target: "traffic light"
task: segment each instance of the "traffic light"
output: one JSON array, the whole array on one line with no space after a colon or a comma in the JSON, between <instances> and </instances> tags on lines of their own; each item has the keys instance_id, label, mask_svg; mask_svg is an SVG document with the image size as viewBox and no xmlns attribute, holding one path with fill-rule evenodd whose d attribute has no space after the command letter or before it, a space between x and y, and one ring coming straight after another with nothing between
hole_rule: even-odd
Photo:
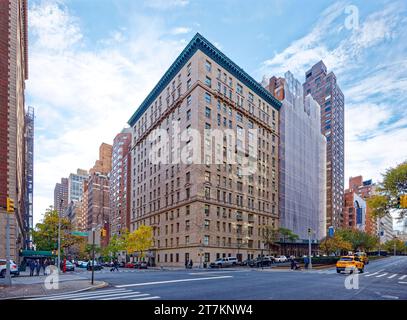
<instances>
[{"instance_id":1,"label":"traffic light","mask_svg":"<svg viewBox=\"0 0 407 320\"><path fill-rule=\"evenodd\" d=\"M312 232L311 228L308 228L308 234L310 235Z\"/></svg>"},{"instance_id":2,"label":"traffic light","mask_svg":"<svg viewBox=\"0 0 407 320\"><path fill-rule=\"evenodd\" d=\"M407 208L407 195L402 195L398 198L400 198L399 204L399 208L405 208L403 209Z\"/></svg>"},{"instance_id":3,"label":"traffic light","mask_svg":"<svg viewBox=\"0 0 407 320\"><path fill-rule=\"evenodd\" d=\"M8 197L7 198L7 212L10 213L14 213L15 208L14 207L14 200Z\"/></svg>"},{"instance_id":4,"label":"traffic light","mask_svg":"<svg viewBox=\"0 0 407 320\"><path fill-rule=\"evenodd\" d=\"M101 228L101 235L102 237L106 237L107 233L107 230L103 228L102 230Z\"/></svg>"}]
</instances>

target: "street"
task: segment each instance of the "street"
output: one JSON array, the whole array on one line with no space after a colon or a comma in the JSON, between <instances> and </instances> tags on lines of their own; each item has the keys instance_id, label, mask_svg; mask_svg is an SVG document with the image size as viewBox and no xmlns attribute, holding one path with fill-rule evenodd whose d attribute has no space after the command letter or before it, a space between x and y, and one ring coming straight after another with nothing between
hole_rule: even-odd
<instances>
[{"instance_id":1,"label":"street","mask_svg":"<svg viewBox=\"0 0 407 320\"><path fill-rule=\"evenodd\" d=\"M370 262L366 267L363 274L355 275L352 282L355 288L346 289L345 282L349 274L337 274L335 268L306 271L294 271L283 269L259 269L243 268L204 270L200 269L176 270L142 270L122 269L118 272L110 272L108 268L95 272L95 279L109 283L108 287L102 289L70 294L51 295L44 298L33 298L39 300L159 300L280 300L407 300L407 256L397 256ZM79 270L72 273L80 279L86 278L90 279L91 273L86 271Z\"/></svg>"}]
</instances>

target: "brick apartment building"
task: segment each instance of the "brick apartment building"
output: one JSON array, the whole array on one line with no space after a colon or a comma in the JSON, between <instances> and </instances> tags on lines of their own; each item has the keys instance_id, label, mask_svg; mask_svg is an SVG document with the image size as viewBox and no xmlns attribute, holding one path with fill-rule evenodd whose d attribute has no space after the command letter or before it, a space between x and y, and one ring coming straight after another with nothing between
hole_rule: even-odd
<instances>
[{"instance_id":1,"label":"brick apartment building","mask_svg":"<svg viewBox=\"0 0 407 320\"><path fill-rule=\"evenodd\" d=\"M26 169L25 155L26 151L25 144L25 98L24 94L25 88L25 82L28 78L28 63L27 14L27 0L1 0L0 5L0 257L4 258L6 254L6 200L8 196L15 201L16 214L10 215L10 240L11 258L17 260L18 256L18 249L26 247L27 234L25 229L26 213L26 181L25 177Z\"/></svg>"},{"instance_id":2,"label":"brick apartment building","mask_svg":"<svg viewBox=\"0 0 407 320\"><path fill-rule=\"evenodd\" d=\"M153 226L154 234L154 246L150 255L156 264L180 266L190 259L196 264L212 261L219 257L236 256L239 260L259 256L263 245L261 233L264 226L278 227L278 115L281 103L257 82L201 35L197 33L191 41L154 88L129 121L133 134L132 159L132 202L131 231L143 224ZM214 141L204 133L204 129L217 129L224 133L227 128L237 136L234 144L228 132L223 139ZM243 159L254 152L255 172L251 174L243 170ZM160 157L165 154L163 162L150 162L150 155ZM237 155L235 164L227 160L233 154ZM173 127L173 121L178 123L181 134ZM180 150L184 157L182 161L177 160ZM220 158L211 158L213 149ZM257 137L247 129L256 129ZM191 138L196 129L200 136ZM163 143L167 132L169 140ZM157 150L157 144L164 146ZM200 157L203 161L193 161ZM162 129L159 134L155 129ZM198 145L199 138L203 141Z\"/></svg>"}]
</instances>

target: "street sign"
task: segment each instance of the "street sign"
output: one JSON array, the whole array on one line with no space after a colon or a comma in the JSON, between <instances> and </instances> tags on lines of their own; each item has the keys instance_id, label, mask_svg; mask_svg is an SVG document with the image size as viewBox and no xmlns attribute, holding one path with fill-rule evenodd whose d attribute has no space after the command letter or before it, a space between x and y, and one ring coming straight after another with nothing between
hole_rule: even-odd
<instances>
[{"instance_id":1,"label":"street sign","mask_svg":"<svg viewBox=\"0 0 407 320\"><path fill-rule=\"evenodd\" d=\"M72 231L71 234L76 236L87 237L89 236L89 233L88 232Z\"/></svg>"},{"instance_id":2,"label":"street sign","mask_svg":"<svg viewBox=\"0 0 407 320\"><path fill-rule=\"evenodd\" d=\"M100 232L96 231L95 232L95 244L96 246L100 246L100 242L101 238ZM93 232L89 232L88 235L88 244L92 245L93 244L93 240L92 235L93 237Z\"/></svg>"}]
</instances>

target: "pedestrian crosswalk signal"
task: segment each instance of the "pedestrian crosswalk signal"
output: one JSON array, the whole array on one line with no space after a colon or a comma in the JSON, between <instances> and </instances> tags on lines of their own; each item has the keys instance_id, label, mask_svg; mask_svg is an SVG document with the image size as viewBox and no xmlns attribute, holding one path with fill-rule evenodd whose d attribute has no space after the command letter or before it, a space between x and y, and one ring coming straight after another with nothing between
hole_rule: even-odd
<instances>
[{"instance_id":1,"label":"pedestrian crosswalk signal","mask_svg":"<svg viewBox=\"0 0 407 320\"><path fill-rule=\"evenodd\" d=\"M14 207L14 200L8 197L7 198L7 204L6 202L7 207L6 208L8 213L14 213L15 208Z\"/></svg>"}]
</instances>

